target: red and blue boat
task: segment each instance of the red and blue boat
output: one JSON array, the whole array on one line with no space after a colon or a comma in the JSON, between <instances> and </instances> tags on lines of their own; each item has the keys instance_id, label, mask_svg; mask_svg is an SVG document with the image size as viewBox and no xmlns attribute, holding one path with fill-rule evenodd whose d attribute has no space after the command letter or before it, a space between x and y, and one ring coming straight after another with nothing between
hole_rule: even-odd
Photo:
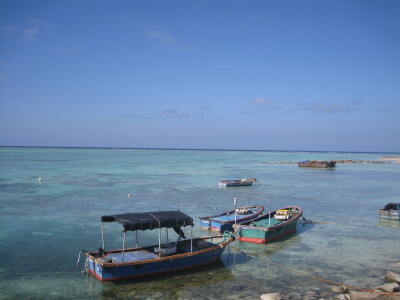
<instances>
[{"instance_id":1,"label":"red and blue boat","mask_svg":"<svg viewBox=\"0 0 400 300\"><path fill-rule=\"evenodd\" d=\"M234 236L223 236L203 237L194 239L191 230L191 239L186 239L181 227L190 226L193 228L193 219L189 216L180 211L156 211L158 212L131 213L103 216L101 217L102 225L102 233L103 247L95 252L87 252L86 257L85 270L101 281L113 281L117 280L142 277L190 269L215 262L220 258L226 246L234 240ZM130 231L145 230L151 230L154 229L159 229L159 241L158 245L143 247L125 248L126 233ZM123 248L116 250L104 250L104 238L103 223L116 222L122 224L124 236L123 241ZM168 237L168 228L173 228L179 237L175 242L169 242ZM165 228L167 243L161 243L161 228Z\"/></svg>"},{"instance_id":2,"label":"red and blue boat","mask_svg":"<svg viewBox=\"0 0 400 300\"><path fill-rule=\"evenodd\" d=\"M297 226L299 219L302 215L302 208L295 206L289 206L278 210L270 212L250 221L241 224L233 225L236 233L236 236L239 241L261 244L265 244L286 236L297 231Z\"/></svg>"},{"instance_id":3,"label":"red and blue boat","mask_svg":"<svg viewBox=\"0 0 400 300\"><path fill-rule=\"evenodd\" d=\"M199 218L200 224L201 229L215 231L223 232L226 230L231 231L234 224L241 224L252 220L256 218L262 214L264 210L264 207L259 205L252 206L246 206L240 207L234 210L211 216Z\"/></svg>"}]
</instances>

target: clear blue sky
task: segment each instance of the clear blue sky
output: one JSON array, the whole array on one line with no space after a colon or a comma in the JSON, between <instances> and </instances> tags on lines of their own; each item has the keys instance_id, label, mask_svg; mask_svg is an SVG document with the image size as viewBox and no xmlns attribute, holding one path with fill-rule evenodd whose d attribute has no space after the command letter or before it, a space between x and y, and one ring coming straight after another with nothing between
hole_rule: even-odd
<instances>
[{"instance_id":1,"label":"clear blue sky","mask_svg":"<svg viewBox=\"0 0 400 300\"><path fill-rule=\"evenodd\" d=\"M29 146L142 147L293 150L400 152L400 0L271 1L266 0L220 1L64 1L44 0L38 1L0 0L0 145Z\"/></svg>"}]
</instances>

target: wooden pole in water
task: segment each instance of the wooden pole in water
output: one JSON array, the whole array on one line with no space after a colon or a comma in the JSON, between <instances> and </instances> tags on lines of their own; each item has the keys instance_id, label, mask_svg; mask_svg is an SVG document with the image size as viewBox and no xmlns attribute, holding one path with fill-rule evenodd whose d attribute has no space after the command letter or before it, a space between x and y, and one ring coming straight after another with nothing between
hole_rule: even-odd
<instances>
[{"instance_id":1,"label":"wooden pole in water","mask_svg":"<svg viewBox=\"0 0 400 300\"><path fill-rule=\"evenodd\" d=\"M137 230L135 231L136 235L136 248L138 248L138 235Z\"/></svg>"},{"instance_id":2,"label":"wooden pole in water","mask_svg":"<svg viewBox=\"0 0 400 300\"><path fill-rule=\"evenodd\" d=\"M124 230L123 248L123 251L122 262L124 262L124 258L125 244L126 233Z\"/></svg>"},{"instance_id":3,"label":"wooden pole in water","mask_svg":"<svg viewBox=\"0 0 400 300\"><path fill-rule=\"evenodd\" d=\"M103 251L105 247L104 237L103 222L101 222L102 234L102 239Z\"/></svg>"}]
</instances>

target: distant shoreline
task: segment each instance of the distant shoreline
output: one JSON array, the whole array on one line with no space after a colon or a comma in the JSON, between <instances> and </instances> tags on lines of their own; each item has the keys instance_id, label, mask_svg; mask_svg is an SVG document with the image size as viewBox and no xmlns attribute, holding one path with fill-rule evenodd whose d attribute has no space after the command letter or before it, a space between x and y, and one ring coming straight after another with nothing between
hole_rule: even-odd
<instances>
[{"instance_id":1,"label":"distant shoreline","mask_svg":"<svg viewBox=\"0 0 400 300\"><path fill-rule=\"evenodd\" d=\"M400 155L400 152L377 152L347 151L343 151L305 150L272 150L240 149L232 149L194 148L163 148L153 147L155 148L147 147L136 147L138 148L130 147L88 147L66 146L0 146L0 148L10 148L43 149L81 149L104 150L156 150L179 151L227 151L250 152L275 152L294 153L298 152L311 153L329 153L333 154L338 153L366 154L387 154ZM400 157L394 156L396 158L394 160L400 159ZM379 158L382 159L387 159L385 158ZM387 160L392 160L391 158Z\"/></svg>"},{"instance_id":2,"label":"distant shoreline","mask_svg":"<svg viewBox=\"0 0 400 300\"><path fill-rule=\"evenodd\" d=\"M393 163L390 161L400 161L400 157L383 157L378 161L358 160L334 160L332 161L338 164L368 164L366 163L375 164L389 164ZM260 162L263 164L298 164L298 162L294 161L271 161L267 162Z\"/></svg>"},{"instance_id":3,"label":"distant shoreline","mask_svg":"<svg viewBox=\"0 0 400 300\"><path fill-rule=\"evenodd\" d=\"M400 161L400 156L387 156L379 159L383 160L396 161Z\"/></svg>"}]
</instances>

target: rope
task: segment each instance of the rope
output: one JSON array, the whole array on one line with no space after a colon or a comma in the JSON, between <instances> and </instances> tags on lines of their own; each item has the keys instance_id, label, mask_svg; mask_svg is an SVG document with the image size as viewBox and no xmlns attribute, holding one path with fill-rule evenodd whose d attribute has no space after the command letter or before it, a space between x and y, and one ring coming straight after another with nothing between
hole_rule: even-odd
<instances>
[{"instance_id":1,"label":"rope","mask_svg":"<svg viewBox=\"0 0 400 300\"><path fill-rule=\"evenodd\" d=\"M225 230L223 236L222 235L222 240L218 240L217 242L213 242L212 239L214 237L218 235L211 235L210 238L210 242L214 244L219 244L219 243L227 241L231 236L231 235L235 235L233 233L227 230Z\"/></svg>"},{"instance_id":2,"label":"rope","mask_svg":"<svg viewBox=\"0 0 400 300\"><path fill-rule=\"evenodd\" d=\"M254 258L258 260L260 260L266 263L286 270L293 273L306 277L323 282L323 283L346 287L350 289L366 292L375 293L377 293L381 295L385 295L389 296L394 294L393 293L376 291L375 290L367 289L360 288L348 285L335 282L310 275L282 265L277 263L275 263L260 257L258 257L248 251L242 244L234 233L232 233L236 238L236 242L237 242L240 248L242 253L249 257Z\"/></svg>"}]
</instances>

